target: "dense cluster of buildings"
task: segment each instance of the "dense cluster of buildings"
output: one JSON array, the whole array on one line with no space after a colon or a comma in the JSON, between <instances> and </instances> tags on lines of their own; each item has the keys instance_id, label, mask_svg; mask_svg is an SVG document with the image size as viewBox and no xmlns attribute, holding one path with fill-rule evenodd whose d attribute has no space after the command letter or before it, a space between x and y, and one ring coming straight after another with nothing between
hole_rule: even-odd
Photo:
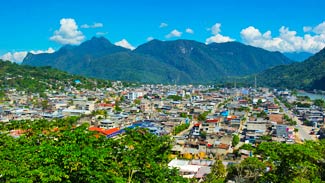
<instances>
[{"instance_id":1,"label":"dense cluster of buildings","mask_svg":"<svg viewBox=\"0 0 325 183\"><path fill-rule=\"evenodd\" d=\"M110 138L116 137L124 132L126 128L133 128L137 127L146 128L152 133L159 135L169 134L173 136L174 140L172 151L174 159L169 166L179 168L185 177L195 177L199 179L209 172L214 159L222 159L224 164L240 162L244 158L252 156L251 152L244 149L237 151L242 144L249 144L253 146L264 141L281 141L287 143L294 143L300 134L294 134L295 125L302 125L302 121L312 121L316 128L324 125L324 111L320 108L313 106L306 108L296 107L290 111L276 99L277 91L264 88L258 89L240 89L236 88L230 89L225 88L217 89L213 86L195 86L189 85L185 86L167 85L144 85L137 87L123 87L115 82L112 88L88 90L78 90L72 87L61 93L54 91L48 91L42 96L38 94L29 94L12 89L7 91L6 97L1 100L0 107L0 121L4 123L14 120L30 120L42 118L63 118L67 116L81 116L80 123L88 122L91 126L89 130L96 130ZM181 124L188 124L189 128L175 135L172 131ZM285 93L284 99L292 100L291 94ZM234 136L239 136L239 143L233 143ZM297 124L293 125L285 116L290 116L291 122L296 120ZM306 131L306 128L300 128L301 131Z\"/></svg>"}]
</instances>

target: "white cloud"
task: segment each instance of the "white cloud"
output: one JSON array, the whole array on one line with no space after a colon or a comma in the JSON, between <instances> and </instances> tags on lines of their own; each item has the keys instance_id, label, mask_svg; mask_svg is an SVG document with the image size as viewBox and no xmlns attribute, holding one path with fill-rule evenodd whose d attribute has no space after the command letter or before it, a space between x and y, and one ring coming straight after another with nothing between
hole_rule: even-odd
<instances>
[{"instance_id":1,"label":"white cloud","mask_svg":"<svg viewBox=\"0 0 325 183\"><path fill-rule=\"evenodd\" d=\"M117 46L119 46L129 49L133 50L136 48L130 44L126 39L122 39L121 41L115 42L116 47Z\"/></svg>"},{"instance_id":2,"label":"white cloud","mask_svg":"<svg viewBox=\"0 0 325 183\"><path fill-rule=\"evenodd\" d=\"M8 52L0 57L0 59L7 61L9 61L17 63L21 63L23 59L24 59L28 52L26 51L22 51L18 52Z\"/></svg>"},{"instance_id":3,"label":"white cloud","mask_svg":"<svg viewBox=\"0 0 325 183\"><path fill-rule=\"evenodd\" d=\"M85 38L85 37L82 32L78 30L78 26L73 18L62 18L60 21L60 25L61 23L60 29L55 31L53 36L49 38L51 39L50 40L57 42L61 44L73 44L71 45L80 44Z\"/></svg>"},{"instance_id":4,"label":"white cloud","mask_svg":"<svg viewBox=\"0 0 325 183\"><path fill-rule=\"evenodd\" d=\"M179 32L179 31L175 29L173 30L168 34L164 37L168 38L177 37L181 37L182 33L183 32Z\"/></svg>"},{"instance_id":5,"label":"white cloud","mask_svg":"<svg viewBox=\"0 0 325 183\"><path fill-rule=\"evenodd\" d=\"M220 26L221 28L221 24L219 23L217 23L211 27L211 31L213 35L216 35L220 33L221 31Z\"/></svg>"},{"instance_id":6,"label":"white cloud","mask_svg":"<svg viewBox=\"0 0 325 183\"><path fill-rule=\"evenodd\" d=\"M97 32L96 35L99 36L103 36L109 33L107 32Z\"/></svg>"},{"instance_id":7,"label":"white cloud","mask_svg":"<svg viewBox=\"0 0 325 183\"><path fill-rule=\"evenodd\" d=\"M145 40L150 41L154 39L154 37L149 36L151 37L149 37Z\"/></svg>"},{"instance_id":8,"label":"white cloud","mask_svg":"<svg viewBox=\"0 0 325 183\"><path fill-rule=\"evenodd\" d=\"M213 35L213 36L210 37L206 39L206 44L209 44L214 42L219 43L234 41L235 40L227 36L224 36L220 34L221 30L221 24L219 23L217 23L214 25L209 29L207 30L210 30Z\"/></svg>"},{"instance_id":9,"label":"white cloud","mask_svg":"<svg viewBox=\"0 0 325 183\"><path fill-rule=\"evenodd\" d=\"M304 32L310 32L312 29L312 27L308 26L304 26L303 29Z\"/></svg>"},{"instance_id":10,"label":"white cloud","mask_svg":"<svg viewBox=\"0 0 325 183\"><path fill-rule=\"evenodd\" d=\"M159 27L162 28L167 27L169 25L166 23L162 22Z\"/></svg>"},{"instance_id":11,"label":"white cloud","mask_svg":"<svg viewBox=\"0 0 325 183\"><path fill-rule=\"evenodd\" d=\"M30 52L34 54L49 53L53 53L56 51L51 47L50 47L46 50L35 50L37 51L31 50Z\"/></svg>"},{"instance_id":12,"label":"white cloud","mask_svg":"<svg viewBox=\"0 0 325 183\"><path fill-rule=\"evenodd\" d=\"M17 52L8 52L5 54L1 56L0 55L0 59L4 60L8 60L12 62L19 63L21 63L27 54L29 52L25 51L21 51ZM34 54L49 53L53 53L55 50L51 47L46 50L36 50L36 51L34 50L28 51Z\"/></svg>"},{"instance_id":13,"label":"white cloud","mask_svg":"<svg viewBox=\"0 0 325 183\"><path fill-rule=\"evenodd\" d=\"M190 34L194 34L194 32L191 28L187 28L185 31L185 32Z\"/></svg>"},{"instance_id":14,"label":"white cloud","mask_svg":"<svg viewBox=\"0 0 325 183\"><path fill-rule=\"evenodd\" d=\"M325 34L325 21L321 23L320 24L313 28L313 32L317 34Z\"/></svg>"},{"instance_id":15,"label":"white cloud","mask_svg":"<svg viewBox=\"0 0 325 183\"><path fill-rule=\"evenodd\" d=\"M103 27L103 24L101 23L94 23L91 25L85 24L81 25L81 28L86 28L84 29L93 28L99 28Z\"/></svg>"},{"instance_id":16,"label":"white cloud","mask_svg":"<svg viewBox=\"0 0 325 183\"><path fill-rule=\"evenodd\" d=\"M206 39L206 44L215 43L221 43L234 41L234 39L230 38L231 37L220 35L222 34L219 34L212 36Z\"/></svg>"},{"instance_id":17,"label":"white cloud","mask_svg":"<svg viewBox=\"0 0 325 183\"><path fill-rule=\"evenodd\" d=\"M279 29L279 36L272 38L271 31L267 31L263 34L256 28L252 26L247 27L240 32L242 38L245 43L254 46L263 48L271 51L290 52L309 52L314 53L320 50L325 47L325 22L324 22L312 28L307 26L303 27L304 32L309 32L312 30L316 35L306 34L302 36L298 36L296 31L291 30L287 27L283 26Z\"/></svg>"}]
</instances>

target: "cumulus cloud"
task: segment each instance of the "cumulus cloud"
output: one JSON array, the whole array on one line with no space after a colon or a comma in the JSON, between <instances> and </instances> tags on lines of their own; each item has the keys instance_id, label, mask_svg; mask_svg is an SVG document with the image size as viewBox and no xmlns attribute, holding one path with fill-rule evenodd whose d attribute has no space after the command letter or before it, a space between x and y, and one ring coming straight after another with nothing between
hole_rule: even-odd
<instances>
[{"instance_id":1,"label":"cumulus cloud","mask_svg":"<svg viewBox=\"0 0 325 183\"><path fill-rule=\"evenodd\" d=\"M187 28L185 31L185 32L190 34L194 34L194 32L191 28Z\"/></svg>"},{"instance_id":2,"label":"cumulus cloud","mask_svg":"<svg viewBox=\"0 0 325 183\"><path fill-rule=\"evenodd\" d=\"M217 23L211 27L211 31L213 35L219 34L221 31L220 26L221 28L221 24L219 23Z\"/></svg>"},{"instance_id":3,"label":"cumulus cloud","mask_svg":"<svg viewBox=\"0 0 325 183\"><path fill-rule=\"evenodd\" d=\"M291 30L287 27L283 26L279 29L279 36L275 37L271 36L271 31L266 31L265 33L261 33L260 30L252 26L247 27L240 32L242 38L245 43L254 46L263 48L271 51L290 52L309 52L314 53L320 50L325 47L325 22L324 22L314 27L307 26L303 27L304 32L308 32L312 31L315 33L312 35L308 33L302 36L298 36L296 31Z\"/></svg>"},{"instance_id":4,"label":"cumulus cloud","mask_svg":"<svg viewBox=\"0 0 325 183\"><path fill-rule=\"evenodd\" d=\"M150 36L145 40L150 41L154 39L152 36Z\"/></svg>"},{"instance_id":5,"label":"cumulus cloud","mask_svg":"<svg viewBox=\"0 0 325 183\"><path fill-rule=\"evenodd\" d=\"M69 44L73 45L80 44L85 38L85 37L82 32L78 30L78 26L73 18L62 18L60 21L60 29L55 31L54 34L50 39L51 40L61 44Z\"/></svg>"},{"instance_id":6,"label":"cumulus cloud","mask_svg":"<svg viewBox=\"0 0 325 183\"><path fill-rule=\"evenodd\" d=\"M17 63L21 63L27 54L29 52L25 51L22 51L18 52L8 52L0 57L3 60L9 61Z\"/></svg>"},{"instance_id":7,"label":"cumulus cloud","mask_svg":"<svg viewBox=\"0 0 325 183\"><path fill-rule=\"evenodd\" d=\"M177 37L181 37L182 34L183 33L175 29L173 30L168 34L164 37L168 38Z\"/></svg>"},{"instance_id":8,"label":"cumulus cloud","mask_svg":"<svg viewBox=\"0 0 325 183\"><path fill-rule=\"evenodd\" d=\"M227 36L224 36L220 34L221 30L221 24L219 23L217 23L214 25L209 29L213 35L213 36L210 37L206 39L206 44L209 44L214 42L219 43L234 41L235 40Z\"/></svg>"},{"instance_id":9,"label":"cumulus cloud","mask_svg":"<svg viewBox=\"0 0 325 183\"><path fill-rule=\"evenodd\" d=\"M122 39L121 41L115 42L116 47L117 46L119 46L129 49L133 50L136 48L130 44L126 39Z\"/></svg>"},{"instance_id":10,"label":"cumulus cloud","mask_svg":"<svg viewBox=\"0 0 325 183\"><path fill-rule=\"evenodd\" d=\"M8 52L5 54L1 56L0 55L0 59L4 60L8 60L12 62L19 63L21 63L26 56L28 52L29 51L18 51L19 52ZM34 54L49 53L53 53L55 50L51 47L46 50L32 50L30 51L29 52Z\"/></svg>"},{"instance_id":11,"label":"cumulus cloud","mask_svg":"<svg viewBox=\"0 0 325 183\"><path fill-rule=\"evenodd\" d=\"M93 28L99 28L103 27L103 24L101 23L94 23L91 25L85 24L81 25L81 28L86 28L84 29Z\"/></svg>"},{"instance_id":12,"label":"cumulus cloud","mask_svg":"<svg viewBox=\"0 0 325 183\"><path fill-rule=\"evenodd\" d=\"M159 27L162 28L167 27L169 25L166 23L162 22Z\"/></svg>"}]
</instances>

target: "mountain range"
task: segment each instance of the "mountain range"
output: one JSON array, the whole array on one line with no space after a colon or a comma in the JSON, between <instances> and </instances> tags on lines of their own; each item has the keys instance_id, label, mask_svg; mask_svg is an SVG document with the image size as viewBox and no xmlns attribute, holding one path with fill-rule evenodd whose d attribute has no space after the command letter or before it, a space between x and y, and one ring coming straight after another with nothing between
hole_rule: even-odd
<instances>
[{"instance_id":1,"label":"mountain range","mask_svg":"<svg viewBox=\"0 0 325 183\"><path fill-rule=\"evenodd\" d=\"M285 56L292 60L297 62L301 62L307 59L312 56L313 56L313 54L308 52L286 52L282 54L286 55Z\"/></svg>"},{"instance_id":2,"label":"mountain range","mask_svg":"<svg viewBox=\"0 0 325 183\"><path fill-rule=\"evenodd\" d=\"M111 82L106 80L94 79L69 74L65 72L49 67L34 67L26 65L19 65L8 61L4 61L0 59L0 99L1 97L1 93L9 89L14 88L19 91L31 92L36 93L40 93L44 92L48 89L59 91L63 91L67 87L73 86L77 88L83 88L92 89L98 87L107 87L111 86ZM78 83L74 82L78 79Z\"/></svg>"},{"instance_id":3,"label":"mountain range","mask_svg":"<svg viewBox=\"0 0 325 183\"><path fill-rule=\"evenodd\" d=\"M257 77L258 83L264 86L287 88L305 89L312 90L312 89L325 90L325 48L309 58L304 61L299 63L295 63L288 65L277 66L266 70L255 76ZM251 77L250 81L254 80Z\"/></svg>"},{"instance_id":4,"label":"mountain range","mask_svg":"<svg viewBox=\"0 0 325 183\"><path fill-rule=\"evenodd\" d=\"M206 44L190 40L183 40L167 41L153 40L139 46L134 50L130 50L113 44L103 37L93 37L92 39L84 42L78 46L64 46L60 49L52 54L46 53L36 55L31 53L28 54L23 61L22 65L41 66L49 66L75 74L105 79L115 80L134 81L154 83L207 83L222 80L232 76L242 76L263 71L271 67L293 63L294 62L279 52L271 52L263 49L245 45L237 42L218 43Z\"/></svg>"}]
</instances>

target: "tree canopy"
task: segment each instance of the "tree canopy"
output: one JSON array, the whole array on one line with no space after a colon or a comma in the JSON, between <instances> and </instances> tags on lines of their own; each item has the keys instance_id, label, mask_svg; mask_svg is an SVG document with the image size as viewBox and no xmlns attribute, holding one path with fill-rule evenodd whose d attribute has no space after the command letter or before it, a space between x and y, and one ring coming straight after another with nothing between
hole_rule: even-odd
<instances>
[{"instance_id":1,"label":"tree canopy","mask_svg":"<svg viewBox=\"0 0 325 183\"><path fill-rule=\"evenodd\" d=\"M157 136L150 133L145 129L139 129L127 130L124 136L118 139L111 139L88 130L88 125L84 124L79 126L74 125L78 118L70 118L64 119L54 120L50 122L46 120L28 121L17 121L7 124L0 125L1 132L0 137L0 182L140 182L187 182L188 180L182 178L176 169L171 169L167 167L169 153L171 148L171 142L169 136ZM19 129L21 133L21 137L14 137L8 132Z\"/></svg>"}]
</instances>

